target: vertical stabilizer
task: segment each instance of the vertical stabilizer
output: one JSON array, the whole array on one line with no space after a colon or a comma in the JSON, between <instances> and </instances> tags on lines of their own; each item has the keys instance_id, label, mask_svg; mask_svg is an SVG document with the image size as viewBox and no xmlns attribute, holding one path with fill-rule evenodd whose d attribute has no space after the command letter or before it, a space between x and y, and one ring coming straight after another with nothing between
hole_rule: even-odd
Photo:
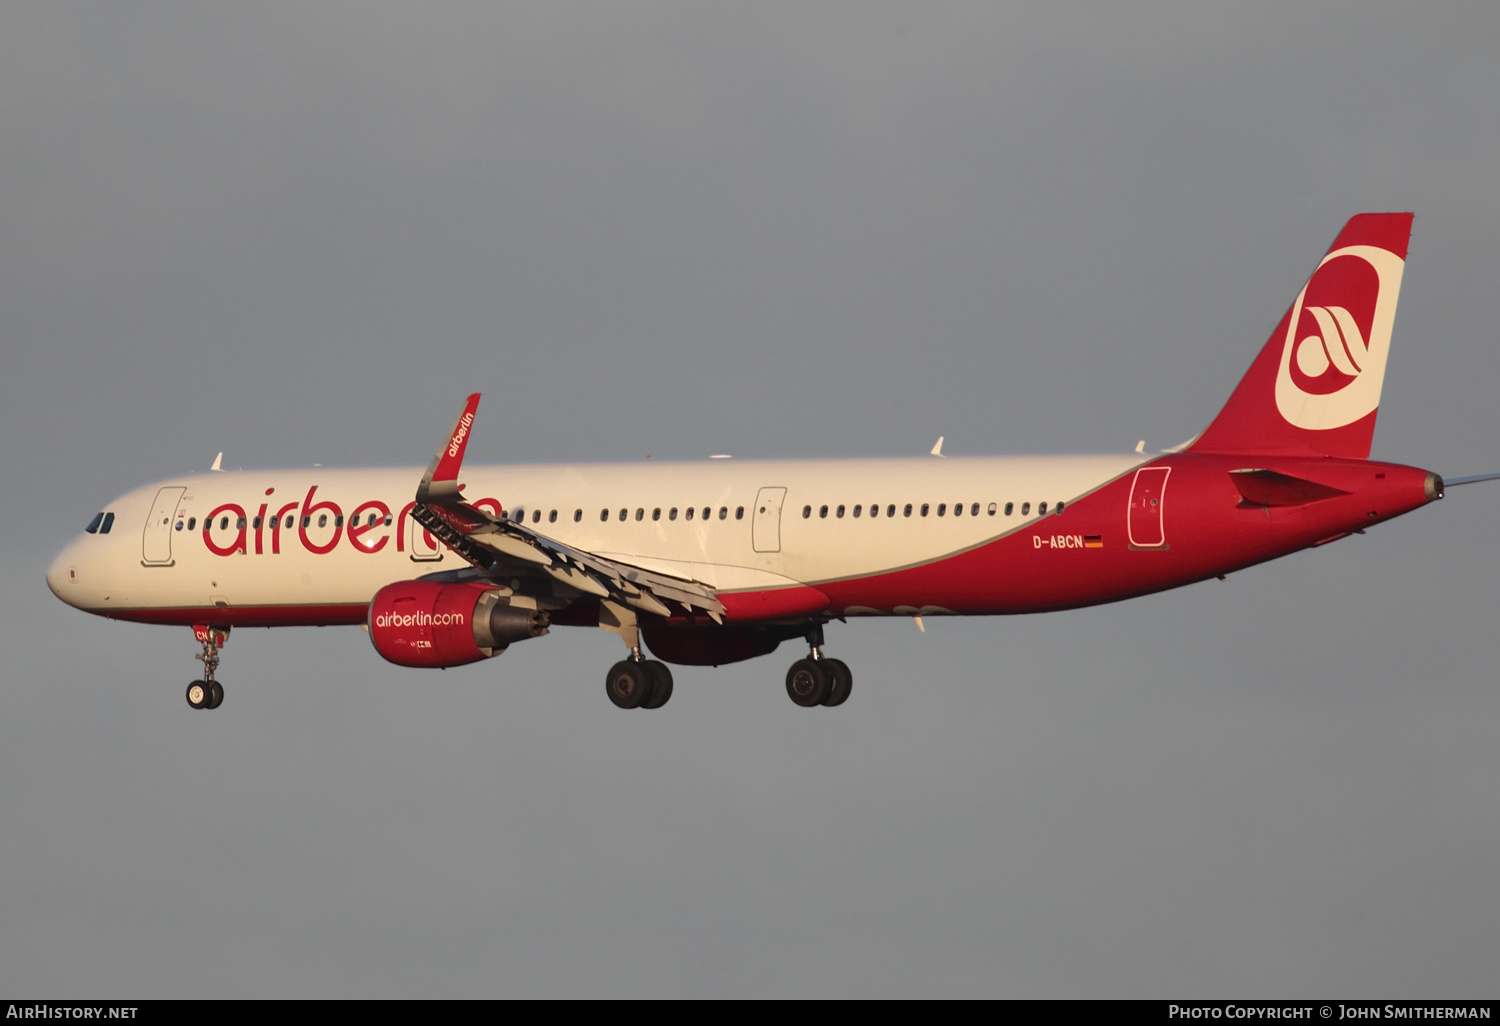
<instances>
[{"instance_id":1,"label":"vertical stabilizer","mask_svg":"<svg viewBox=\"0 0 1500 1026\"><path fill-rule=\"evenodd\" d=\"M1412 213L1365 213L1350 218L1220 413L1189 449L1195 452L1254 453L1365 458L1369 456L1413 217Z\"/></svg>"}]
</instances>

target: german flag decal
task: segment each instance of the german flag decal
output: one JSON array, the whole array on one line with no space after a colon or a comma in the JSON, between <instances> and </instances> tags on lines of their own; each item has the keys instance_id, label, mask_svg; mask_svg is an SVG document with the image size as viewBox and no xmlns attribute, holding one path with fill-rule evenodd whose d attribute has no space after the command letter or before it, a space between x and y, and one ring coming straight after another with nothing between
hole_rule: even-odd
<instances>
[{"instance_id":1,"label":"german flag decal","mask_svg":"<svg viewBox=\"0 0 1500 1026\"><path fill-rule=\"evenodd\" d=\"M1104 544L1101 535L1084 535L1084 548L1102 548Z\"/></svg>"}]
</instances>

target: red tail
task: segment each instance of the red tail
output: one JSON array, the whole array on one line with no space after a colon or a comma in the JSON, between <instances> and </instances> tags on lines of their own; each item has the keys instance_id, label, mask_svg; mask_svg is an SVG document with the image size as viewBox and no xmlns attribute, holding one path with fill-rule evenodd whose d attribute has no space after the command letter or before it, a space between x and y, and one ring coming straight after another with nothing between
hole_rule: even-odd
<instances>
[{"instance_id":1,"label":"red tail","mask_svg":"<svg viewBox=\"0 0 1500 1026\"><path fill-rule=\"evenodd\" d=\"M1218 416L1188 450L1198 452L1316 455L1368 458L1413 217L1411 213L1354 215L1342 230Z\"/></svg>"}]
</instances>

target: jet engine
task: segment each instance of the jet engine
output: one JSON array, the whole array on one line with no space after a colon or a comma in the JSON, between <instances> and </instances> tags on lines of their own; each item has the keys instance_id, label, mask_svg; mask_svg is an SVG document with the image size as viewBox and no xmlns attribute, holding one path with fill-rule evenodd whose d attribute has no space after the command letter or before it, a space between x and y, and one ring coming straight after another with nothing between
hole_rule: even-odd
<instances>
[{"instance_id":1,"label":"jet engine","mask_svg":"<svg viewBox=\"0 0 1500 1026\"><path fill-rule=\"evenodd\" d=\"M367 624L374 647L384 659L401 666L439 668L463 665L501 654L511 643L548 633L549 617L545 611L520 607L506 591L484 583L445 583L416 580L387 585L377 592L369 607Z\"/></svg>"}]
</instances>

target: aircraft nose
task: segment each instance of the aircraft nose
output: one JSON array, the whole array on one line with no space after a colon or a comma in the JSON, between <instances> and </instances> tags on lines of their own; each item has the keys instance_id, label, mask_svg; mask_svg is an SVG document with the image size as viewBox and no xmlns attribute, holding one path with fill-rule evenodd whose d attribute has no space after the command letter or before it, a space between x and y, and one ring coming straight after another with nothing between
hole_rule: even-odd
<instances>
[{"instance_id":1,"label":"aircraft nose","mask_svg":"<svg viewBox=\"0 0 1500 1026\"><path fill-rule=\"evenodd\" d=\"M55 596L70 605L78 606L78 596L74 594L79 583L78 577L79 571L75 541L64 548L52 562L47 571L46 580L49 588Z\"/></svg>"}]
</instances>

